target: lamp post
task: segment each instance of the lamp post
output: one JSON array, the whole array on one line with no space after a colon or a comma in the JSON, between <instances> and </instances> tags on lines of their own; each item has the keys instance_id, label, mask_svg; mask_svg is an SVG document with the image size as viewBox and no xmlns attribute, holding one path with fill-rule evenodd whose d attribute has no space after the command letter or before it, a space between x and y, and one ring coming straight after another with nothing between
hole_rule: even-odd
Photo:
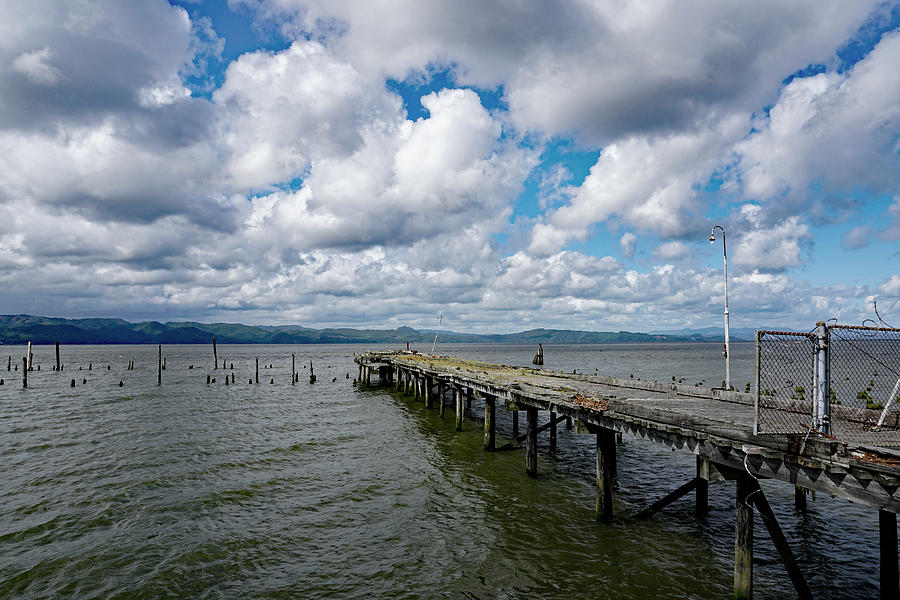
<instances>
[{"instance_id":1,"label":"lamp post","mask_svg":"<svg viewBox=\"0 0 900 600\"><path fill-rule=\"evenodd\" d=\"M715 229L720 229L722 233L723 249L724 281L724 301L725 345L725 351L724 349L726 370L725 389L728 390L731 388L730 379L730 356L729 323L728 297L727 284L727 255L725 235L725 229L719 225L715 225L712 229L709 240L712 245L715 241Z\"/></svg>"},{"instance_id":2,"label":"lamp post","mask_svg":"<svg viewBox=\"0 0 900 600\"><path fill-rule=\"evenodd\" d=\"M441 326L443 317L442 313L439 313L439 325L437 329L432 348L431 353L433 356L436 344L436 343Z\"/></svg>"}]
</instances>

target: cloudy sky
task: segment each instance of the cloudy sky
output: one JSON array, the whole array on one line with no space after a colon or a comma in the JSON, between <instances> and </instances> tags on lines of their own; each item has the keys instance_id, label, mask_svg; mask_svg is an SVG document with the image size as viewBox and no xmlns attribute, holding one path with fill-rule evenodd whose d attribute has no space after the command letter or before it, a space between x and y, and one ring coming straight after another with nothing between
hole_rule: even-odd
<instances>
[{"instance_id":1,"label":"cloudy sky","mask_svg":"<svg viewBox=\"0 0 900 600\"><path fill-rule=\"evenodd\" d=\"M732 327L811 327L817 319L856 323L875 317L874 300L888 324L900 322L900 196L900 4L876 2L812 1L429 0L11 0L0 3L0 313L360 327L435 327L439 312L452 330L510 332L536 327L643 331L720 325L723 305L722 242L708 242L713 224L727 229Z\"/></svg>"}]
</instances>

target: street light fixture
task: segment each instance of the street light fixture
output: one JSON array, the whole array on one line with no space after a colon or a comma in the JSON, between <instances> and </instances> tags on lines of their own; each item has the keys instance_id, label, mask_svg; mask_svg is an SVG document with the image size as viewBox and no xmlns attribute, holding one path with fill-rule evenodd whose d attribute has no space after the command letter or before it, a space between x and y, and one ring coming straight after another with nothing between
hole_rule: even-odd
<instances>
[{"instance_id":1,"label":"street light fixture","mask_svg":"<svg viewBox=\"0 0 900 600\"><path fill-rule=\"evenodd\" d=\"M715 225L712 229L709 240L712 245L715 241L715 229L720 229L722 233L723 249L724 279L724 300L725 304L724 309L725 337L724 350L726 369L725 390L731 390L730 377L730 353L728 295L727 286L727 255L725 235L725 229L719 225Z\"/></svg>"}]
</instances>

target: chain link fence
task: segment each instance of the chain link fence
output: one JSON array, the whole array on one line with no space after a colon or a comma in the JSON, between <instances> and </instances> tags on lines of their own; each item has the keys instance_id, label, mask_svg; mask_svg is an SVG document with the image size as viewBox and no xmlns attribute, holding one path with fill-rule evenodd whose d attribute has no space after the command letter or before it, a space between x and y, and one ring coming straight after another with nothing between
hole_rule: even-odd
<instances>
[{"instance_id":1,"label":"chain link fence","mask_svg":"<svg viewBox=\"0 0 900 600\"><path fill-rule=\"evenodd\" d=\"M900 329L836 325L820 324L809 333L768 331L757 331L757 350L756 431L760 434L825 434L846 442L879 446L900 446Z\"/></svg>"},{"instance_id":2,"label":"chain link fence","mask_svg":"<svg viewBox=\"0 0 900 600\"><path fill-rule=\"evenodd\" d=\"M815 336L811 334L779 331L757 331L757 363L756 432L771 434L805 434L812 425L812 402L815 342Z\"/></svg>"}]
</instances>

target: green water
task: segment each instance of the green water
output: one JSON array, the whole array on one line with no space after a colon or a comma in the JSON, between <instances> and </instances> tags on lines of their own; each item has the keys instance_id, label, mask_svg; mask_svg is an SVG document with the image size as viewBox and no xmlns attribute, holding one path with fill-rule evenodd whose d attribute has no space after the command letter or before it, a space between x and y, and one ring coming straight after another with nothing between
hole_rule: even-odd
<instances>
[{"instance_id":1,"label":"green water","mask_svg":"<svg viewBox=\"0 0 900 600\"><path fill-rule=\"evenodd\" d=\"M0 371L0 459L0 598L723 598L731 596L734 485L711 484L709 518L698 523L687 499L647 522L594 522L594 438L560 429L558 450L552 454L541 439L538 479L525 477L523 451L482 452L481 402L474 402L462 433L455 432L452 410L444 416L388 389L358 390L353 384L353 354L366 348L347 346L219 346L218 355L231 369L213 371L210 346L164 346L167 367L161 388L156 385L156 346L63 347L64 372L52 372L54 348L37 346L28 390L21 389L21 372ZM793 512L790 487L769 483L766 491L817 597L878 597L877 515L874 510L819 496L805 515ZM548 368L669 380L672 374L715 383L722 368L717 345L545 346ZM693 476L693 457L627 436L620 448L615 510L620 514L643 507ZM758 519L756 587L758 598L790 598L790 584ZM438 346L441 352L511 364L529 364L532 346ZM733 353L735 382L750 378L753 348L737 345ZM291 352L295 353L301 381L290 385ZM499 412L500 436L510 436L510 416ZM257 355L260 359L260 384L250 384ZM308 384L308 360L313 360L318 383ZM20 361L25 348L7 348L8 353ZM224 375L234 372L235 385L224 385Z\"/></svg>"}]
</instances>

